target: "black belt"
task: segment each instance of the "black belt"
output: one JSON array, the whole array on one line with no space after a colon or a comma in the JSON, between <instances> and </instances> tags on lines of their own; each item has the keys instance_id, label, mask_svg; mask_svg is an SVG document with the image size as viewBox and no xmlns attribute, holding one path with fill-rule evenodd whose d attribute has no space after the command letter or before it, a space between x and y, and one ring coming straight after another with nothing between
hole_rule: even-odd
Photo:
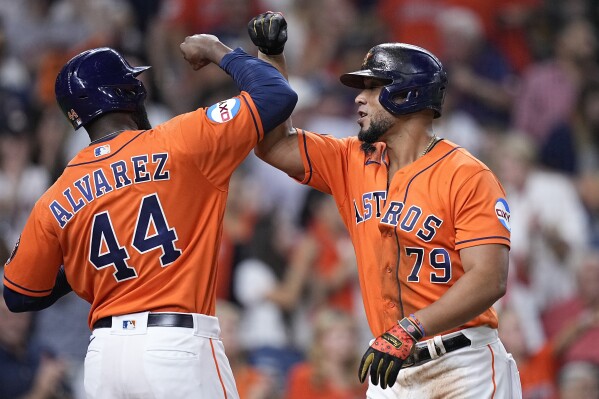
<instances>
[{"instance_id":1,"label":"black belt","mask_svg":"<svg viewBox=\"0 0 599 399\"><path fill-rule=\"evenodd\" d=\"M194 326L193 316L190 314L168 313L148 313L147 326L150 327L174 327L193 328ZM112 317L108 316L100 319L93 325L93 329L102 328L112 328Z\"/></svg>"},{"instance_id":2,"label":"black belt","mask_svg":"<svg viewBox=\"0 0 599 399\"><path fill-rule=\"evenodd\" d=\"M413 354L409 356L403 364L402 368L417 366L422 364L432 359L428 346L417 346ZM461 333L451 338L442 338L443 345L445 348L446 353L448 353L471 345L471 340ZM443 352L435 344L435 349L440 357Z\"/></svg>"}]
</instances>

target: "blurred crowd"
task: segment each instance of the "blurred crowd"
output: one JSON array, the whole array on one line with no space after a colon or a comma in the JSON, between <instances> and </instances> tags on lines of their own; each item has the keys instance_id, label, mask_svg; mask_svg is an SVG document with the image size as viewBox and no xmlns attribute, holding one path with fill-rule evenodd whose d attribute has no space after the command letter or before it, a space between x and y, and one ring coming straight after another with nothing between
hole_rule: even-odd
<instances>
[{"instance_id":1,"label":"blurred crowd","mask_svg":"<svg viewBox=\"0 0 599 399\"><path fill-rule=\"evenodd\" d=\"M292 118L295 126L340 137L358 134L354 91L339 84L339 74L358 69L367 50L379 42L400 41L423 46L438 55L448 72L449 82L442 119L437 120L436 134L463 146L486 163L504 184L511 212L512 241L508 293L496 306L500 316L500 337L519 365L525 399L599 399L599 90L599 3L591 0L0 0L0 260L7 259L36 200L56 179L73 156L90 142L84 131L74 132L54 102L54 80L61 66L74 55L90 47L109 46L121 51L132 65L152 65L152 69L140 76L149 91L147 109L153 126L180 114L238 94L231 78L213 64L198 72L191 70L180 55L179 44L188 34L213 33L230 47L257 54L247 35L247 21L265 10L283 11L290 27L286 52L291 84L300 97ZM250 155L232 178L219 263L217 309L225 345L242 399L309 398L342 399L364 398L365 388L357 383L357 364L370 339L360 295L352 246L331 198L299 184ZM87 304L72 293L38 314L11 314L0 300L0 399L29 398L82 398L82 367L88 342Z\"/></svg>"}]
</instances>

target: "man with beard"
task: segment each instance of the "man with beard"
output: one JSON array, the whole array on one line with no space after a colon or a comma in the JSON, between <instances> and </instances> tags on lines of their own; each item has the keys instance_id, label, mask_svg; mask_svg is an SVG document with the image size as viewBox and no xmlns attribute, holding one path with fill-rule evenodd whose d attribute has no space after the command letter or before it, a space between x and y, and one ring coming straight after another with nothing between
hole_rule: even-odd
<instances>
[{"instance_id":1,"label":"man with beard","mask_svg":"<svg viewBox=\"0 0 599 399\"><path fill-rule=\"evenodd\" d=\"M58 104L75 129L85 126L92 143L71 160L60 178L38 201L4 270L4 299L12 312L41 310L72 290L92 304L88 322L92 332L85 362L85 388L89 398L238 398L235 382L219 336L220 329L215 314L216 268L229 181L234 170L264 135L289 117L298 97L276 69L238 49L233 51L211 35L193 35L179 45L185 59L197 70L212 62L231 75L241 91L240 95L176 117L154 128L149 125L144 109L145 87L136 77L149 67L133 67L115 50L108 48L88 50L72 58L58 74L55 87Z\"/></svg>"},{"instance_id":2,"label":"man with beard","mask_svg":"<svg viewBox=\"0 0 599 399\"><path fill-rule=\"evenodd\" d=\"M505 294L510 240L509 210L503 188L490 170L460 146L437 137L433 130L433 119L440 117L447 79L442 65L436 57L425 49L403 43L386 43L374 47L367 53L360 71L341 75L341 83L361 90L355 99L360 129L358 136L341 139L293 128L289 122L279 127L255 148L255 152L260 158L301 182L333 196L351 237L357 257L361 290L370 328L375 338L363 356L358 376L362 382L369 376L368 398L517 398L521 397L516 365L499 340L497 334L498 316L491 306ZM285 75L284 45L287 37L286 23L281 14L269 12L252 19L248 25L249 35L260 51L259 57L273 64Z\"/></svg>"}]
</instances>

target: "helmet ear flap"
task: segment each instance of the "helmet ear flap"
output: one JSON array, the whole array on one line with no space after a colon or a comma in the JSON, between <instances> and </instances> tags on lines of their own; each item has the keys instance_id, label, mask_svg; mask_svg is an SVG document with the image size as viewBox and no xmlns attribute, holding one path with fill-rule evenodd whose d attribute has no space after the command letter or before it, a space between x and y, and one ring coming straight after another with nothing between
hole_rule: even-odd
<instances>
[{"instance_id":1,"label":"helmet ear flap","mask_svg":"<svg viewBox=\"0 0 599 399\"><path fill-rule=\"evenodd\" d=\"M386 110L395 115L402 115L418 111L424 109L430 109L435 112L434 117L436 118L440 117L443 103L445 86L435 82L432 83L406 88L401 84L394 84L388 85L383 88L379 97L379 101Z\"/></svg>"},{"instance_id":2,"label":"helmet ear flap","mask_svg":"<svg viewBox=\"0 0 599 399\"><path fill-rule=\"evenodd\" d=\"M390 100L394 103L398 105L408 102L413 101L417 101L421 91L417 88L411 88L413 89L408 89L397 92L392 94Z\"/></svg>"}]
</instances>

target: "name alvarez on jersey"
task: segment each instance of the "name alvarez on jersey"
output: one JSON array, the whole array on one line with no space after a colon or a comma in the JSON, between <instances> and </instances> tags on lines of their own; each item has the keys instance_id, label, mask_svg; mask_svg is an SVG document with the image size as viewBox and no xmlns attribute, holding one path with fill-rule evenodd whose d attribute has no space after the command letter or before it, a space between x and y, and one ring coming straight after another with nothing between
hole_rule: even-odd
<instances>
[{"instance_id":1,"label":"name alvarez on jersey","mask_svg":"<svg viewBox=\"0 0 599 399\"><path fill-rule=\"evenodd\" d=\"M130 185L152 181L166 181L170 179L170 171L166 169L169 153L154 153L132 156L129 163L122 159L109 164L110 169L108 173L99 168L81 177L62 192L64 198L54 199L49 206L50 210L62 230L77 212L96 199L106 194ZM148 164L154 165L153 173L148 169Z\"/></svg>"}]
</instances>

